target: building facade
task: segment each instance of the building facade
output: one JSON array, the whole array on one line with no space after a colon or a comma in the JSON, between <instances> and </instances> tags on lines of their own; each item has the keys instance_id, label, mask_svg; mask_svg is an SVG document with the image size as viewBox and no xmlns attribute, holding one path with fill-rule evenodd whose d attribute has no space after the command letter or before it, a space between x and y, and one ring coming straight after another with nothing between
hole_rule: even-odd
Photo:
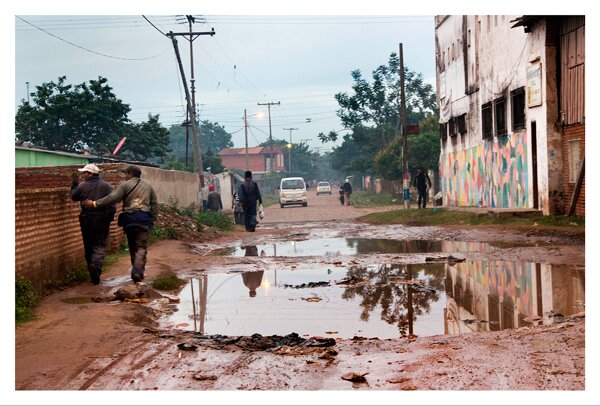
<instances>
[{"instance_id":1,"label":"building facade","mask_svg":"<svg viewBox=\"0 0 600 406\"><path fill-rule=\"evenodd\" d=\"M225 148L219 151L219 155L222 159L222 165L229 169L235 169L246 170L246 168L256 174L262 174L268 172L285 172L285 168L283 148L279 146L270 147L237 148Z\"/></svg>"},{"instance_id":2,"label":"building facade","mask_svg":"<svg viewBox=\"0 0 600 406\"><path fill-rule=\"evenodd\" d=\"M584 60L585 18L580 16L470 16L436 16L436 73L437 95L440 108L440 135L441 141L440 174L443 205L500 208L532 208L542 210L544 214L561 214L572 210L581 215L585 213L585 187L583 179L585 135L584 82Z\"/></svg>"}]
</instances>

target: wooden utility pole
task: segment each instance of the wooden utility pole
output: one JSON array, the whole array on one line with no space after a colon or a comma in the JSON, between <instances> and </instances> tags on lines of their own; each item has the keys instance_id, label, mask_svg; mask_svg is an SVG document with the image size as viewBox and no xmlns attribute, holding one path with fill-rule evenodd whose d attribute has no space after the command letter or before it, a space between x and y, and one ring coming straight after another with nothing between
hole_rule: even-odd
<instances>
[{"instance_id":1,"label":"wooden utility pole","mask_svg":"<svg viewBox=\"0 0 600 406\"><path fill-rule=\"evenodd\" d=\"M291 174L292 168L291 152L292 146L292 131L294 130L298 130L298 128L284 128L284 130L289 130L290 132L290 145L288 149L289 151L288 159L289 163L289 168L288 170Z\"/></svg>"},{"instance_id":2,"label":"wooden utility pole","mask_svg":"<svg viewBox=\"0 0 600 406\"><path fill-rule=\"evenodd\" d=\"M271 169L270 171L272 172L274 168L273 151L272 133L271 122L271 118L270 109L272 105L280 105L280 101L276 102L258 103L258 105L265 105L268 107L269 123L269 142L271 161Z\"/></svg>"},{"instance_id":3,"label":"wooden utility pole","mask_svg":"<svg viewBox=\"0 0 600 406\"><path fill-rule=\"evenodd\" d=\"M190 122L192 130L194 164L194 172L199 173L200 175L201 181L203 184L203 174L202 172L203 168L201 151L197 128L196 114L194 102L190 95L182 63L177 41L176 36L190 36L190 42L196 39L192 36L207 35L215 35L214 29L209 32L196 32L176 33L170 32L166 35L172 40L182 79L186 96L187 105L190 115Z\"/></svg>"},{"instance_id":4,"label":"wooden utility pole","mask_svg":"<svg viewBox=\"0 0 600 406\"><path fill-rule=\"evenodd\" d=\"M405 86L404 64L403 59L403 44L399 43L399 65L400 83L401 99L399 107L400 109L399 113L400 117L399 130L402 137L402 163L403 185L403 196L404 208L406 209L410 208L410 196L409 192L410 178L408 171L408 152L406 128L407 116L406 109Z\"/></svg>"},{"instance_id":5,"label":"wooden utility pole","mask_svg":"<svg viewBox=\"0 0 600 406\"><path fill-rule=\"evenodd\" d=\"M245 153L246 171L250 170L249 169L249 165L248 148L248 129L247 116L247 112L245 108L244 111L244 119L245 139Z\"/></svg>"}]
</instances>

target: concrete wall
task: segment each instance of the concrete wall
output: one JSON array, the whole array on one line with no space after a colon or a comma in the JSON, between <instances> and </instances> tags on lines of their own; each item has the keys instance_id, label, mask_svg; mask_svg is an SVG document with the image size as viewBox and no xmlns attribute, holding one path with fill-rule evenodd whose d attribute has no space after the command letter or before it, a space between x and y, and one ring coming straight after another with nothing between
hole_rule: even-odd
<instances>
[{"instance_id":1,"label":"concrete wall","mask_svg":"<svg viewBox=\"0 0 600 406\"><path fill-rule=\"evenodd\" d=\"M197 205L200 200L200 179L198 174L194 173L149 167L141 167L142 171L141 178L151 184L155 189L159 203L170 204L177 202L178 207L188 207L192 205Z\"/></svg>"},{"instance_id":2,"label":"concrete wall","mask_svg":"<svg viewBox=\"0 0 600 406\"><path fill-rule=\"evenodd\" d=\"M70 166L15 168L15 271L17 276L22 276L31 280L37 289L42 289L46 282L64 279L66 270L77 265L85 264L84 253L78 218L80 210L78 203L71 200L70 195L71 176L82 166ZM197 175L171 171L164 171L154 168L142 167L142 178L151 182L156 189L161 191L159 201L168 203L170 195L169 189L182 201L188 202L182 198L187 195L183 189L192 188L197 191L197 184L190 180L190 176L198 179ZM99 164L101 171L101 177L114 186L124 180L124 174L118 170L123 168L124 164ZM116 251L123 240L123 231L114 221L111 225L109 240L109 251ZM121 211L121 203L116 210Z\"/></svg>"},{"instance_id":3,"label":"concrete wall","mask_svg":"<svg viewBox=\"0 0 600 406\"><path fill-rule=\"evenodd\" d=\"M560 193L555 180L547 175L561 173L552 160L559 154L554 145L558 136L548 124L547 94L555 84L545 76L552 77L552 71L546 72L548 64L547 57L552 59L552 52L546 46L546 35L543 29L527 34L522 27L512 29L510 21L518 16L446 16L436 28L436 64L441 123L447 123L452 118L466 113L467 132L441 141L440 174L444 205L513 208L534 207L531 123L536 122L538 206L548 215L552 210L551 193ZM528 108L526 103L526 130L513 130L510 94L512 90L527 86L527 68L533 64L542 62L542 106ZM506 100L507 135L488 139L482 137L481 106L503 96Z\"/></svg>"}]
</instances>

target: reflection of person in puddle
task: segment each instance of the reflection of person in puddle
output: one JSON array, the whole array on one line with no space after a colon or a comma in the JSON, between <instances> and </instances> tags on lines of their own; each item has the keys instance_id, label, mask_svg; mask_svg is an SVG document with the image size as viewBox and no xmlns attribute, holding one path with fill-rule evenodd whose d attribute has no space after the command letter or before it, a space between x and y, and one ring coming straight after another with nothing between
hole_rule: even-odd
<instances>
[{"instance_id":1,"label":"reflection of person in puddle","mask_svg":"<svg viewBox=\"0 0 600 406\"><path fill-rule=\"evenodd\" d=\"M246 272L242 273L242 277L244 285L249 289L249 297L256 297L256 289L261 286L264 271L258 271L256 272ZM244 246L245 252L245 256L258 256L258 251L257 246Z\"/></svg>"}]
</instances>

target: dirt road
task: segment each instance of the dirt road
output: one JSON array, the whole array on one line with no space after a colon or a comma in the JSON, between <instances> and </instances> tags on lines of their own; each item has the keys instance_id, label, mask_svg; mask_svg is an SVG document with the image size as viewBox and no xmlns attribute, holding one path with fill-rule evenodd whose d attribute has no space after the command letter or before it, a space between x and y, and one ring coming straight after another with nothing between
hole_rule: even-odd
<instances>
[{"instance_id":1,"label":"dirt road","mask_svg":"<svg viewBox=\"0 0 600 406\"><path fill-rule=\"evenodd\" d=\"M45 298L36 311L37 319L17 327L15 349L15 389L20 390L339 390L369 389L404 390L585 390L585 316L581 314L565 318L564 322L550 325L455 335L409 336L392 339L336 338L334 346L326 346L324 341L310 341L320 345L264 349L256 338L230 340L205 337L166 325L160 308L143 303L114 301L95 303L90 299L111 297L118 288L130 286L128 258L124 257L102 275L102 283L98 286L86 283L57 292ZM237 231L215 240L199 242L162 241L150 247L146 280L148 284L163 271L173 271L183 279L204 274L299 265L328 261L318 256L265 258L208 255L208 250L227 245L239 246L250 240L286 240L293 234L309 240L315 236L376 236L380 238L458 241L530 241L530 246L494 250L484 254L499 260L520 258L528 261L564 264L585 264L584 247L560 236L482 227L469 230L437 227L371 226L355 223L352 219L371 210L340 206L336 196L313 196L306 207L267 207L265 220L254 234ZM423 263L428 253L378 255L377 261ZM373 255L344 254L330 261L367 265L373 262ZM469 251L466 256L475 260L483 254ZM351 382L348 373L355 373L356 382Z\"/></svg>"}]
</instances>

